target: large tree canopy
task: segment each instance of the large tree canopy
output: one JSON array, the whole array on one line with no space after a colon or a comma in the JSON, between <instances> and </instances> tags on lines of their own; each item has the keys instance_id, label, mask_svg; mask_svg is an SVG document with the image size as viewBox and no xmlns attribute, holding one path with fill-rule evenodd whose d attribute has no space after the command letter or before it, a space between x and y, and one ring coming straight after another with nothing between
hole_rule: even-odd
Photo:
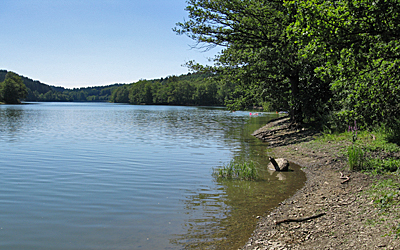
<instances>
[{"instance_id":1,"label":"large tree canopy","mask_svg":"<svg viewBox=\"0 0 400 250\"><path fill-rule=\"evenodd\" d=\"M293 37L289 36L287 32L288 27L295 21L295 15L284 5L283 1L249 0L235 0L231 1L217 0L189 0L186 9L189 13L189 21L178 23L175 31L179 34L186 34L197 42L198 46L224 46L223 50L215 59L216 64L211 69L219 73L221 81L230 82L236 84L236 90L230 103L231 108L243 107L251 105L255 102L266 101L270 102L278 109L289 109L293 122L302 122L304 118L316 117L324 107L324 103L330 98L329 85L315 76L314 69L320 65L319 58L304 58L299 56L300 46Z\"/></svg>"},{"instance_id":2,"label":"large tree canopy","mask_svg":"<svg viewBox=\"0 0 400 250\"><path fill-rule=\"evenodd\" d=\"M322 56L326 58L326 62L318 67L317 71L320 77L325 77L329 76L332 80L332 85L338 110L338 116L343 123L353 120L357 120L365 126L370 126L383 123L391 126L397 124L396 120L400 115L400 89L399 85L400 79L400 0L353 0L325 1L309 0L307 1L285 1L287 6L296 16L296 22L291 25L290 30L294 37L303 49L301 53L304 57L314 57Z\"/></svg>"},{"instance_id":3,"label":"large tree canopy","mask_svg":"<svg viewBox=\"0 0 400 250\"><path fill-rule=\"evenodd\" d=\"M2 99L5 103L10 104L16 104L20 103L20 99L24 98L27 94L27 89L22 80L21 77L13 72L8 72L6 75L4 82L0 83L0 100Z\"/></svg>"},{"instance_id":4,"label":"large tree canopy","mask_svg":"<svg viewBox=\"0 0 400 250\"><path fill-rule=\"evenodd\" d=\"M189 13L189 20L177 24L175 31L179 34L185 34L196 41L197 47L223 46L222 52L216 56L214 66L205 68L219 73L221 82L230 82L237 87L230 103L231 108L250 105L255 102L269 101L277 108L290 108L292 121L301 122L305 118L317 118L321 115L333 114L335 123L345 125L356 120L365 127L383 124L393 126L400 124L397 120L400 115L400 73L400 0L344 0L332 1L310 0L304 1L288 0L284 1L262 0L189 0L186 9ZM193 63L189 65L195 69L205 69Z\"/></svg>"}]
</instances>

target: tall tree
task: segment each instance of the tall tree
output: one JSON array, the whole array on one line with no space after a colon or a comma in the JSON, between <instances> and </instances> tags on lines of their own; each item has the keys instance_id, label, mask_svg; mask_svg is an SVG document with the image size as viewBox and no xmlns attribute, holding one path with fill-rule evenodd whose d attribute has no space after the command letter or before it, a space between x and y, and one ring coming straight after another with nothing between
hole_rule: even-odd
<instances>
[{"instance_id":1,"label":"tall tree","mask_svg":"<svg viewBox=\"0 0 400 250\"><path fill-rule=\"evenodd\" d=\"M337 105L337 116L342 123L358 121L359 125L370 126L382 123L392 126L399 124L399 120L393 124L400 115L400 88L399 84L400 78L400 0L350 0L328 1L308 0L306 1L286 1L286 6L296 17L296 22L290 27L291 33L303 49L301 53L304 57L312 57L321 56L325 58L325 63L321 64L316 70L320 77L330 77Z\"/></svg>"},{"instance_id":2,"label":"tall tree","mask_svg":"<svg viewBox=\"0 0 400 250\"><path fill-rule=\"evenodd\" d=\"M4 81L0 85L0 96L6 104L16 104L20 103L20 100L26 97L27 93L27 89L22 80L20 76L13 72L8 72L6 76Z\"/></svg>"},{"instance_id":3,"label":"tall tree","mask_svg":"<svg viewBox=\"0 0 400 250\"><path fill-rule=\"evenodd\" d=\"M300 123L306 118L317 116L330 96L329 84L315 76L314 70L320 63L318 58L305 58L298 55L301 47L292 36L288 35L287 29L295 20L295 16L286 7L283 1L261 0L189 0L186 9L189 13L189 20L178 24L174 30L179 34L185 34L197 42L198 47L223 46L223 50L215 59L215 65L210 69L217 72L223 77L222 81L230 82L236 84L236 90L233 95L234 99L231 103L231 108L249 105L255 101L262 99L273 103L278 107L290 109L290 114L293 122ZM202 68L195 64L190 65L195 69Z\"/></svg>"}]
</instances>

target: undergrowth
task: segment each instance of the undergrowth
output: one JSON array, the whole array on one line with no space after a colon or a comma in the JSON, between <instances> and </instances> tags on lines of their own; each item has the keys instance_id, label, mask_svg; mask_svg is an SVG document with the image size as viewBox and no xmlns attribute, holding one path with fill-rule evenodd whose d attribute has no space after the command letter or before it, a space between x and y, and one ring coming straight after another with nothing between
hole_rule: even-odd
<instances>
[{"instance_id":1,"label":"undergrowth","mask_svg":"<svg viewBox=\"0 0 400 250\"><path fill-rule=\"evenodd\" d=\"M372 199L375 206L380 209L382 216L386 213L392 213L396 211L396 207L398 207L400 203L400 192L399 190L400 186L400 182L396 181L389 177L389 178L377 181L369 188L367 192ZM383 236L393 236L396 238L400 238L400 223L396 223L390 227L388 233Z\"/></svg>"},{"instance_id":2,"label":"undergrowth","mask_svg":"<svg viewBox=\"0 0 400 250\"><path fill-rule=\"evenodd\" d=\"M351 171L361 171L375 178L375 182L366 191L381 215L396 213L400 208L400 139L400 132L384 128L380 128L368 131L367 130L361 131L355 127L349 127L348 132L338 133L332 133L329 131L315 138L312 144L317 146L316 151L320 148L325 151L330 151L323 148L335 148L336 150L332 156L343 160L347 159L348 169ZM387 235L395 236L396 238L400 238L400 222L394 221L388 228ZM366 223L373 226L380 222L373 219L368 219ZM400 219L398 214L396 219Z\"/></svg>"},{"instance_id":3,"label":"undergrowth","mask_svg":"<svg viewBox=\"0 0 400 250\"><path fill-rule=\"evenodd\" d=\"M390 178L388 179L380 180L374 183L369 190L369 193L375 205L381 209L385 209L391 207L392 205L399 204L400 192L399 193L400 183L397 182Z\"/></svg>"}]
</instances>

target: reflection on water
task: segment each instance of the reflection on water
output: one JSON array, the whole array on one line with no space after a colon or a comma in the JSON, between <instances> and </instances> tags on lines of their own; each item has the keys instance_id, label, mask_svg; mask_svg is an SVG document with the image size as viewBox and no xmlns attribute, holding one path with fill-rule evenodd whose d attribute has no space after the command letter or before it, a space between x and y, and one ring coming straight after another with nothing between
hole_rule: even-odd
<instances>
[{"instance_id":1,"label":"reflection on water","mask_svg":"<svg viewBox=\"0 0 400 250\"><path fill-rule=\"evenodd\" d=\"M11 137L15 135L18 132L21 125L20 121L23 119L21 118L24 114L25 113L21 110L15 109L0 109L0 124L3 126L0 126L0 132L3 133L7 133L11 135Z\"/></svg>"},{"instance_id":2,"label":"reflection on water","mask_svg":"<svg viewBox=\"0 0 400 250\"><path fill-rule=\"evenodd\" d=\"M281 172L271 171L267 168L269 155L265 144L251 136L253 132L265 124L267 119L251 119L242 126L233 126L225 125L225 137L237 137L239 142L235 144L234 159L240 161L250 160L255 162L262 180L258 181L223 180L215 180L216 187L215 191L205 190L199 190L195 193L187 196L185 210L191 216L183 225L186 233L177 235L170 242L188 249L238 249L244 245L255 229L257 222L257 216L265 215L285 199L291 196L304 185L305 176L298 165L291 163L289 172ZM215 195L220 193L224 195Z\"/></svg>"},{"instance_id":3,"label":"reflection on water","mask_svg":"<svg viewBox=\"0 0 400 250\"><path fill-rule=\"evenodd\" d=\"M175 244L183 246L186 249L237 249L243 246L254 230L257 222L257 216L263 216L277 206L278 203L291 196L304 184L305 178L298 165L291 164L292 172L273 172L266 170L266 166L260 166L259 171L264 172L263 180L254 182L255 181L222 180L217 183L218 189L224 193L224 196L200 192L187 198L185 210L194 217L185 222L184 226L186 233L177 236L171 241ZM202 213L202 216L198 216L197 213Z\"/></svg>"},{"instance_id":4,"label":"reflection on water","mask_svg":"<svg viewBox=\"0 0 400 250\"><path fill-rule=\"evenodd\" d=\"M267 172L268 154L264 143L250 135L276 114L249 117L248 112L231 113L220 108L149 106L118 105L106 103L43 103L33 105L0 105L0 198L0 249L224 249L236 249L244 244L253 231L257 221L256 216L263 215L297 190L304 183L305 176L296 165L291 167L294 171L286 173ZM257 163L264 180L255 182L237 181L216 181L212 176L212 169L229 162L233 158L240 160L251 160Z\"/></svg>"}]
</instances>

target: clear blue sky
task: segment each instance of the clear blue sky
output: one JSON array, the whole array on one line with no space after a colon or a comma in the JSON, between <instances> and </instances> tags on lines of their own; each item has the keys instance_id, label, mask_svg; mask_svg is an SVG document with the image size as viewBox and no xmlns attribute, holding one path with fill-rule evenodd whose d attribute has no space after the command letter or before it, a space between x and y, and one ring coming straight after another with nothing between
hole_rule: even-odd
<instances>
[{"instance_id":1,"label":"clear blue sky","mask_svg":"<svg viewBox=\"0 0 400 250\"><path fill-rule=\"evenodd\" d=\"M141 79L153 79L173 75L185 74L189 71L182 64L193 59L201 63L207 63L207 59L217 53L217 48L205 53L197 49L191 49L189 45L194 45L194 41L185 36L176 35L172 30L177 22L187 19L186 4L185 0L6 0L2 0L0 6L0 69L6 69L50 85L61 86L68 88L107 85L115 83L128 83L135 82Z\"/></svg>"}]
</instances>

